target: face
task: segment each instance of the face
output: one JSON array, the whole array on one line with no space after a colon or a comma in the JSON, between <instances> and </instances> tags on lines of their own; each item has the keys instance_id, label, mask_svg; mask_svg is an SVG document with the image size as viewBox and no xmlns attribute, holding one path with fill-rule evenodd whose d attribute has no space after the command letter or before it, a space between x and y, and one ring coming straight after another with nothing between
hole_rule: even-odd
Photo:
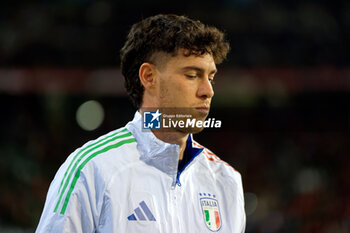
<instances>
[{"instance_id":1,"label":"face","mask_svg":"<svg viewBox=\"0 0 350 233\"><path fill-rule=\"evenodd\" d=\"M210 54L206 54L199 56L192 55L190 56L184 56L180 51L177 56L169 58L168 62L160 69L158 69L157 78L158 79L156 91L157 105L162 108L171 109L176 108L186 114L190 114L193 117L199 120L205 120L205 119L209 113L211 101L214 94L212 84L216 71L216 66L212 56ZM197 129L198 132L203 129Z\"/></svg>"}]
</instances>

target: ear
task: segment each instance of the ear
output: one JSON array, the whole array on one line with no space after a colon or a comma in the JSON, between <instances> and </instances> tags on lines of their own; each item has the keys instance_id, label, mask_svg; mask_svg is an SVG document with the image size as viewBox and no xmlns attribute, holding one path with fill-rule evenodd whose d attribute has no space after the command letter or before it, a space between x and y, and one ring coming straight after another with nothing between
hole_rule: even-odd
<instances>
[{"instance_id":1,"label":"ear","mask_svg":"<svg viewBox=\"0 0 350 233\"><path fill-rule=\"evenodd\" d=\"M155 66L151 64L146 62L141 65L139 69L139 75L140 81L143 86L145 89L146 90L151 91L155 88L156 78L156 73L157 71Z\"/></svg>"}]
</instances>

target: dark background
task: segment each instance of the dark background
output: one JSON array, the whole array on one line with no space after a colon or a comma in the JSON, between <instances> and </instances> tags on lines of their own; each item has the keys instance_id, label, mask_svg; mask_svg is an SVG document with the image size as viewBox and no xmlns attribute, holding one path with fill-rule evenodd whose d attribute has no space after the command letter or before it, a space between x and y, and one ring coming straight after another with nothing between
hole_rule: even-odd
<instances>
[{"instance_id":1,"label":"dark background","mask_svg":"<svg viewBox=\"0 0 350 233\"><path fill-rule=\"evenodd\" d=\"M33 232L39 220L48 187L58 168L72 151L86 142L124 125L132 118L135 111L125 93L119 69L119 52L130 26L143 18L159 13L170 13L183 14L226 31L231 44L231 51L226 62L219 66L211 116L223 122L221 129L208 129L195 136L196 140L214 151L219 157L228 162L242 174L246 200L247 220L247 233L350 233L350 165L349 161L350 93L349 45L350 3L346 1L268 1L246 0L192 1L97 1L87 0L47 1L1 1L0 6L0 157L0 232ZM76 113L79 106L89 100L97 100L104 108L104 119L100 127L92 131L83 130L76 121Z\"/></svg>"}]
</instances>

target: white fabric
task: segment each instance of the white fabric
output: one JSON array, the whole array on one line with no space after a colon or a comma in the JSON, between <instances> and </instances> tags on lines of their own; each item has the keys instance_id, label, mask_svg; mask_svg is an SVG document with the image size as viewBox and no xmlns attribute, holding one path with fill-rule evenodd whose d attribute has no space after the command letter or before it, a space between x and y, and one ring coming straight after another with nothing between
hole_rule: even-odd
<instances>
[{"instance_id":1,"label":"white fabric","mask_svg":"<svg viewBox=\"0 0 350 233\"><path fill-rule=\"evenodd\" d=\"M49 188L45 205L36 233L64 233L96 232L111 233L202 233L208 232L241 233L245 231L245 217L243 192L240 174L227 164L219 159L208 150L204 148L185 168L179 177L179 181L176 185L179 145L165 143L155 137L151 131L141 130L142 118L140 114L136 112L134 119L126 125L127 130L133 134L129 138L135 138L137 142L126 144L98 155L85 164L71 195L65 213L60 213L63 201L55 213L54 210L59 198L59 191L62 180L67 169L79 149L72 153L58 171ZM216 228L209 229L204 212L203 200L213 200L214 205L219 214L219 222ZM97 140L84 144L83 148L93 144ZM199 144L192 142L193 147L201 148ZM210 225L214 224L211 211ZM113 131L106 136L117 132ZM151 214L147 213L147 207Z\"/></svg>"}]
</instances>

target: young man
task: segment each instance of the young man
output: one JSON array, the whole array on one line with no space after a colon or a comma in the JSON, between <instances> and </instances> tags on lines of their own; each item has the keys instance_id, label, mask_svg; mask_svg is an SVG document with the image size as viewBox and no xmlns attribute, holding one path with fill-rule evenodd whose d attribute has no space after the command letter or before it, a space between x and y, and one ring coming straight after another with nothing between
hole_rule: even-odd
<instances>
[{"instance_id":1,"label":"young man","mask_svg":"<svg viewBox=\"0 0 350 233\"><path fill-rule=\"evenodd\" d=\"M213 95L212 81L216 72L216 65L226 57L229 47L222 32L215 28L207 26L183 16L169 15L157 15L145 19L133 26L121 51L121 67L126 83L126 88L133 102L138 109L133 120L123 127L86 144L72 153L58 171L49 189L45 206L36 232L101 232L110 233L114 232L141 233L199 233L210 232L243 233L245 228L245 219L243 193L240 174L207 149L193 140L192 134L201 131L204 127L171 127L165 130L143 129L144 114L149 108L160 109L165 112L176 109L182 109L195 120L202 121L207 117ZM152 118L157 119L162 113L155 111Z\"/></svg>"}]
</instances>

